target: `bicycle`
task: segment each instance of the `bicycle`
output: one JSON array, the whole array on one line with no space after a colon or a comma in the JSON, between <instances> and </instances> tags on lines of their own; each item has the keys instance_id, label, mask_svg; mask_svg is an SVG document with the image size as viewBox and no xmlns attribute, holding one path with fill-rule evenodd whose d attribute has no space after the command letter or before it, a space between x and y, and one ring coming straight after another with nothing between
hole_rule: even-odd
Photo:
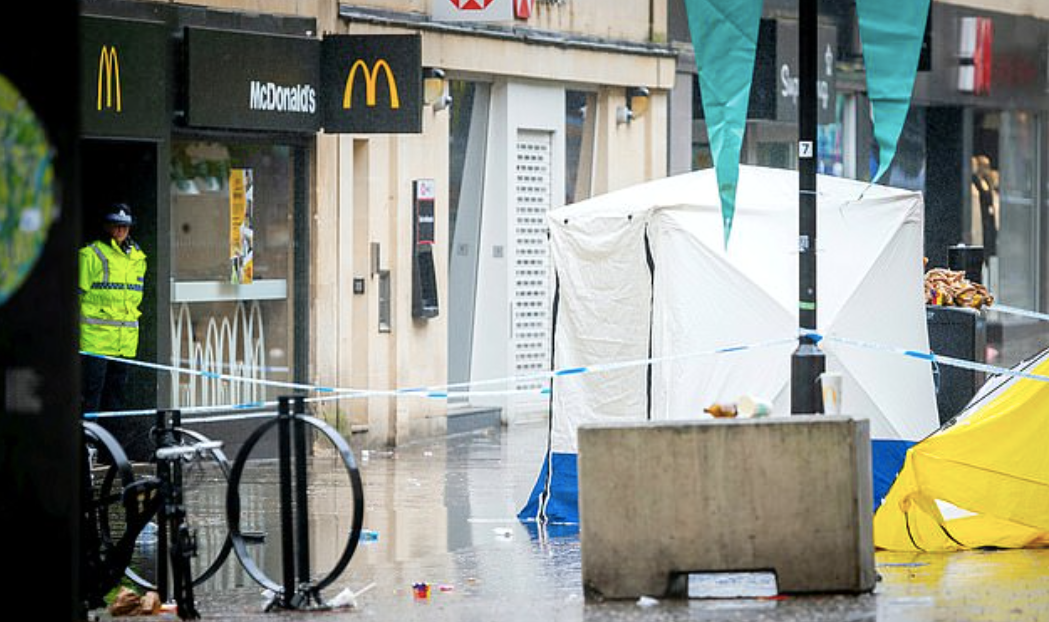
<instances>
[{"instance_id":1,"label":"bicycle","mask_svg":"<svg viewBox=\"0 0 1049 622\"><path fill-rule=\"evenodd\" d=\"M353 453L346 439L324 421L306 415L302 396L280 398L278 416L260 425L243 444L232 467L222 453L220 443L180 426L179 411L159 411L154 431L156 476L137 477L120 444L98 424L84 421L86 465L82 526L82 594L84 606L91 609L105 605L103 598L125 577L141 587L152 589L155 584L166 601L166 563L170 563L180 619L198 619L192 588L214 574L232 551L248 575L274 595L265 609L321 609L333 606L321 597L321 590L332 584L348 565L361 539L364 509L363 486ZM308 437L327 440L331 456L348 478L351 500L344 546L330 570L315 575L311 567L307 488L311 459ZM269 528L263 524L257 529L242 517L240 489L253 448L275 427L279 441L280 501L279 546L282 570L281 584L268 577L249 551L249 543L266 543ZM183 463L195 464L204 458L216 464L226 482L226 534L220 550L197 565L204 569L194 575L190 560L199 555L195 530L189 525L183 494ZM154 516L159 520L156 583L131 568L136 542ZM92 454L103 465L97 475Z\"/></svg>"},{"instance_id":2,"label":"bicycle","mask_svg":"<svg viewBox=\"0 0 1049 622\"><path fill-rule=\"evenodd\" d=\"M221 443L191 430L181 428L179 411L158 411L156 424L152 433L155 446L156 475L139 478L116 439L97 423L83 422L86 472L83 481L81 566L82 604L87 610L104 606L104 597L125 577L140 587L157 591L164 600L168 598L169 566L179 618L199 619L192 588L215 574L233 549L228 533L216 554L203 562L203 569L194 574L192 562L199 552L195 530L188 521L184 493L184 466L212 462L223 478L229 477L229 463L221 449ZM133 569L132 561L145 528L155 520L157 525L157 541L155 582Z\"/></svg>"}]
</instances>

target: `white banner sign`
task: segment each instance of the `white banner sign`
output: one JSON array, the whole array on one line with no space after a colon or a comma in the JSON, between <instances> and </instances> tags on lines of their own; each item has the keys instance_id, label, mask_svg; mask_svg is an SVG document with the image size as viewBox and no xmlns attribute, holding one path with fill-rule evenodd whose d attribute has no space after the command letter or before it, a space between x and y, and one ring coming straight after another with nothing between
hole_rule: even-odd
<instances>
[{"instance_id":1,"label":"white banner sign","mask_svg":"<svg viewBox=\"0 0 1049 622\"><path fill-rule=\"evenodd\" d=\"M432 0L432 18L436 21L512 21L514 17L514 0Z\"/></svg>"}]
</instances>

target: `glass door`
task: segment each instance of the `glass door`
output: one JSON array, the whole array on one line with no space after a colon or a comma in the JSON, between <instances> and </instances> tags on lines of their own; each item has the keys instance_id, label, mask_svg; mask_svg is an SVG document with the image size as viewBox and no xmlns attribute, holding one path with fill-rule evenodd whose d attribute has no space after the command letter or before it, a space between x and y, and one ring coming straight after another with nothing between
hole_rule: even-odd
<instances>
[{"instance_id":1,"label":"glass door","mask_svg":"<svg viewBox=\"0 0 1049 622\"><path fill-rule=\"evenodd\" d=\"M999 205L999 226L997 250L999 259L998 282L1001 301L1005 304L1035 311L1038 298L1038 235L1039 227L1036 190L1038 176L1035 116L1026 112L1007 112L1000 115L999 152L999 167L990 171L992 183L997 182L993 190L997 194Z\"/></svg>"}]
</instances>

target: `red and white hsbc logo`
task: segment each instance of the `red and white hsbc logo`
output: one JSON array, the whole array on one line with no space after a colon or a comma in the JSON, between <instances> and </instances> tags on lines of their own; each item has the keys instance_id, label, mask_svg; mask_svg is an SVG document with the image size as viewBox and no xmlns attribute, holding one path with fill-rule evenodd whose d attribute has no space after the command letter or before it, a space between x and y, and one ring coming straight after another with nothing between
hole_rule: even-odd
<instances>
[{"instance_id":1,"label":"red and white hsbc logo","mask_svg":"<svg viewBox=\"0 0 1049 622\"><path fill-rule=\"evenodd\" d=\"M477 10L484 10L495 1L493 0L448 0L460 10L464 11Z\"/></svg>"},{"instance_id":2,"label":"red and white hsbc logo","mask_svg":"<svg viewBox=\"0 0 1049 622\"><path fill-rule=\"evenodd\" d=\"M514 4L515 18L522 20L528 20L532 14L534 5L534 0L514 0Z\"/></svg>"},{"instance_id":3,"label":"red and white hsbc logo","mask_svg":"<svg viewBox=\"0 0 1049 622\"><path fill-rule=\"evenodd\" d=\"M435 21L512 21L514 17L515 5L516 0L432 0L433 12L432 16Z\"/></svg>"}]
</instances>

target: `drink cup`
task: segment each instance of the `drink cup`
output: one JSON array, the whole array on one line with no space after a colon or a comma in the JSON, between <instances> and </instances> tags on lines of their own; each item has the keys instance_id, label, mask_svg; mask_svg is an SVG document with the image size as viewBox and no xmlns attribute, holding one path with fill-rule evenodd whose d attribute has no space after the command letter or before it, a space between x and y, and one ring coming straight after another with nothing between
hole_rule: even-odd
<instances>
[{"instance_id":1,"label":"drink cup","mask_svg":"<svg viewBox=\"0 0 1049 622\"><path fill-rule=\"evenodd\" d=\"M828 415L840 415L842 406L841 400L842 392L842 374L839 372L824 372L820 377L822 392L824 413Z\"/></svg>"},{"instance_id":2,"label":"drink cup","mask_svg":"<svg viewBox=\"0 0 1049 622\"><path fill-rule=\"evenodd\" d=\"M749 395L744 395L739 398L738 403L738 413L740 417L747 418L758 418L770 416L772 412L772 403L765 399Z\"/></svg>"}]
</instances>

